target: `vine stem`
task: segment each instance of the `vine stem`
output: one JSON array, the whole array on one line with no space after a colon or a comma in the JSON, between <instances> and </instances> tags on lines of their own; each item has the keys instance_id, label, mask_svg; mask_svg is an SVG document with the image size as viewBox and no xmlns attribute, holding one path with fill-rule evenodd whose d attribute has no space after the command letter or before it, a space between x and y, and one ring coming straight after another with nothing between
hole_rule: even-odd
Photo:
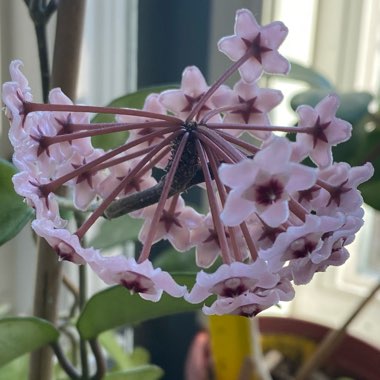
<instances>
[{"instance_id":1,"label":"vine stem","mask_svg":"<svg viewBox=\"0 0 380 380\"><path fill-rule=\"evenodd\" d=\"M46 26L43 22L39 24L35 24L35 30L37 38L40 65L41 79L42 85L43 101L46 102L48 101L48 95L50 87L50 80L49 67L47 45L46 30Z\"/></svg>"},{"instance_id":2,"label":"vine stem","mask_svg":"<svg viewBox=\"0 0 380 380\"><path fill-rule=\"evenodd\" d=\"M55 342L51 344L51 346L61 367L70 377L70 379L75 380L80 380L81 378L79 373L71 365L67 360L66 356L65 356L61 347L57 342Z\"/></svg>"},{"instance_id":3,"label":"vine stem","mask_svg":"<svg viewBox=\"0 0 380 380\"><path fill-rule=\"evenodd\" d=\"M79 56L83 24L85 4L85 0L60 0L58 8L57 23L53 64L52 86L60 87L70 98L75 99L77 78L79 66ZM57 319L59 289L62 277L62 264L57 260L57 256L53 250L44 239L38 237L37 252L38 258L34 302L34 315L49 321L55 323ZM44 347L36 351L31 354L29 372L29 380L50 380L52 377L53 351L48 347ZM67 30L70 30L70 35L67 34Z\"/></svg>"},{"instance_id":4,"label":"vine stem","mask_svg":"<svg viewBox=\"0 0 380 380\"><path fill-rule=\"evenodd\" d=\"M78 267L79 281L79 294L78 301L79 311L82 312L86 303L87 299L87 269L86 265L81 265ZM80 357L82 369L82 378L87 379L89 376L89 367L87 346L87 342L80 337L79 347ZM83 224L85 219L83 214L77 212L74 213L76 221L77 226L79 227Z\"/></svg>"}]
</instances>

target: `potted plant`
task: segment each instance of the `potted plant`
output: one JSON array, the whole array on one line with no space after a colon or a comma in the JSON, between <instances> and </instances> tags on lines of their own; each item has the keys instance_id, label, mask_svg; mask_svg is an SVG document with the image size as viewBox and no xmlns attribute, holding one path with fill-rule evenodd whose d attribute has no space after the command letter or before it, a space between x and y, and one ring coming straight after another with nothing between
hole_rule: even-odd
<instances>
[{"instance_id":1,"label":"potted plant","mask_svg":"<svg viewBox=\"0 0 380 380\"><path fill-rule=\"evenodd\" d=\"M221 39L217 47L232 60L231 66L210 86L200 70L193 65L184 69L180 87L140 91L121 97L105 107L77 105L67 95L75 99L75 81L83 9L68 0L46 2L25 0L37 31L45 101L35 101L19 60L10 63L11 80L3 85L3 99L10 126L9 137L14 149L13 164L2 161L1 242L8 241L32 218L32 227L38 238L38 267L34 317L3 318L0 322L0 366L31 350L30 379L49 380L52 376L53 351L62 371L71 379L159 378L163 373L146 358L135 363L116 360L117 355L105 357L100 333L163 316L202 309L206 315L236 314L250 318L281 301L290 301L294 296L293 284L308 283L315 273L344 263L348 257L347 246L363 224L362 198L356 187L372 178L374 170L370 162L356 166L333 160L332 147L350 139L352 125L336 115L340 102L337 94L327 94L313 107L305 104L297 108L299 126L272 125L268 113L284 99L280 90L259 87L258 81L264 73L287 75L291 64L277 51L288 33L286 26L278 21L261 27L249 9L237 10L234 33ZM75 300L65 318L57 319L58 290L62 277L62 260L78 265L78 286L74 286L66 276L63 281ZM152 246L162 240L174 248L159 255L166 257L173 255L195 273L176 272L158 264L153 255ZM47 19L58 9L56 53L51 77L48 69L45 31ZM86 268L90 268L105 284L113 286L86 299ZM136 256L123 254L109 255L103 250L109 241L134 241ZM207 196L209 209L205 212L187 202L187 194L192 188L202 189ZM225 87L224 82L238 71L240 78L233 88ZM75 330L71 351L63 342L63 337L71 337L70 330ZM111 148L100 136L118 136ZM274 132L297 135L295 141ZM90 241L88 232L97 228L95 237ZM248 140L240 138L244 131L251 135Z\"/></svg>"}]
</instances>

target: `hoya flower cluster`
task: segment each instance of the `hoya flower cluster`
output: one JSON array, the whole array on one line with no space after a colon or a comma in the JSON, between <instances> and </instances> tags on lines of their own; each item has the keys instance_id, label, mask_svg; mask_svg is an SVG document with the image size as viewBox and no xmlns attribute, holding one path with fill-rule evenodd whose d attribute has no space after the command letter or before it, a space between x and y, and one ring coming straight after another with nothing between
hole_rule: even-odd
<instances>
[{"instance_id":1,"label":"hoya flower cluster","mask_svg":"<svg viewBox=\"0 0 380 380\"><path fill-rule=\"evenodd\" d=\"M263 73L287 75L290 64L277 50L289 32L282 22L274 22L260 27L248 9L237 11L234 34L221 39L217 47L233 61L231 67L210 87L198 68L191 65L184 70L180 88L149 95L142 110L74 105L57 87L51 90L48 104L34 103L27 79L20 71L21 61L13 61L10 68L12 81L3 85L3 100L10 123L9 137L14 147L13 161L20 171L13 178L15 189L35 211L34 230L54 248L60 259L89 265L106 284L120 284L152 301L159 300L163 291L175 297L183 297L190 303L200 303L215 294L215 302L202 308L206 314L237 314L251 316L281 301L290 301L294 296L293 284L307 284L315 273L344 263L349 256L346 247L363 224L362 198L356 187L374 174L370 163L356 168L333 160L331 147L350 138L351 125L335 116L340 101L335 94L328 95L314 108L305 105L297 108L298 126L273 126L268 115L283 99L281 91L259 87L258 81ZM144 220L139 237L144 246L135 258L102 255L101 251L81 245L83 237L99 217L115 218L126 213ZM150 257L151 245L165 238L181 253L195 246L197 266L208 269L219 258L220 266L211 274L200 269L192 290L176 283L169 273L153 267ZM59 198L56 193L66 186L75 207L86 214L85 222L75 231L70 231L59 210ZM92 147L91 136L129 130L129 136L124 145L108 151ZM202 186L208 198L209 213L202 215L186 204L181 194L192 186ZM90 115L98 112L116 114L115 122L90 124ZM241 79L231 89L223 83L237 70ZM158 181L151 175L154 167L162 169L164 174ZM294 143L284 137L284 133L297 133ZM253 143L241 138L242 133L250 135ZM314 166L302 164L309 157Z\"/></svg>"}]
</instances>

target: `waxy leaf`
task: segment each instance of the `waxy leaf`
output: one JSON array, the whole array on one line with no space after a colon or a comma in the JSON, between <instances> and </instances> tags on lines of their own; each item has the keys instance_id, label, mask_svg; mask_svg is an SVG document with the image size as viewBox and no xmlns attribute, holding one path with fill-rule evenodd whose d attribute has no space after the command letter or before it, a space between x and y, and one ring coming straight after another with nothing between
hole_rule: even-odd
<instances>
[{"instance_id":1,"label":"waxy leaf","mask_svg":"<svg viewBox=\"0 0 380 380\"><path fill-rule=\"evenodd\" d=\"M1 245L16 236L25 225L32 217L34 213L33 210L26 205L23 200L14 190L12 180L12 176L17 172L15 167L7 161L0 159L0 245Z\"/></svg>"},{"instance_id":2,"label":"waxy leaf","mask_svg":"<svg viewBox=\"0 0 380 380\"><path fill-rule=\"evenodd\" d=\"M295 80L302 81L307 83L313 88L325 89L330 91L334 91L334 86L323 75L311 68L300 65L295 62L291 61L291 69L288 75L283 79L290 79Z\"/></svg>"},{"instance_id":3,"label":"waxy leaf","mask_svg":"<svg viewBox=\"0 0 380 380\"><path fill-rule=\"evenodd\" d=\"M380 125L376 124L374 129L370 131L365 131L364 138L360 145L357 145L356 150L357 164L361 164L367 162L371 162L375 169L374 176L370 180L370 182L376 181L378 184L380 180Z\"/></svg>"},{"instance_id":4,"label":"waxy leaf","mask_svg":"<svg viewBox=\"0 0 380 380\"><path fill-rule=\"evenodd\" d=\"M163 374L162 369L154 365L149 364L150 359L150 355L148 351L141 347L136 347L131 353L127 353L120 343L119 339L117 339L117 334L113 331L107 331L99 336L99 341L103 349L105 349L108 354L112 359L113 364L112 368L112 372L105 376L105 379L114 380L123 379L150 380L160 379Z\"/></svg>"},{"instance_id":5,"label":"waxy leaf","mask_svg":"<svg viewBox=\"0 0 380 380\"><path fill-rule=\"evenodd\" d=\"M196 273L199 269L196 264L195 249L193 248L186 252L182 252L179 254L177 250L171 247L161 252L154 258L153 263L154 267L158 267L168 272L173 273L192 272ZM208 268L204 268L203 271L212 273L216 271L222 263L219 257L212 266Z\"/></svg>"},{"instance_id":6,"label":"waxy leaf","mask_svg":"<svg viewBox=\"0 0 380 380\"><path fill-rule=\"evenodd\" d=\"M55 341L59 338L59 333L53 325L46 321L38 318L30 317L17 317L13 318L5 318L0 320L0 366L1 366L24 354L28 353Z\"/></svg>"},{"instance_id":7,"label":"waxy leaf","mask_svg":"<svg viewBox=\"0 0 380 380\"><path fill-rule=\"evenodd\" d=\"M89 245L95 248L100 249L106 249L115 246L124 244L128 241L138 240L137 239L140 230L144 220L135 219L128 215L124 215L124 216L110 220L105 219L101 221L99 226L98 233L94 237L89 243Z\"/></svg>"},{"instance_id":8,"label":"waxy leaf","mask_svg":"<svg viewBox=\"0 0 380 380\"><path fill-rule=\"evenodd\" d=\"M380 187L380 180L371 180L367 182L360 185L359 188L364 199L365 203L369 205L377 210L380 210L380 199L379 195Z\"/></svg>"},{"instance_id":9,"label":"waxy leaf","mask_svg":"<svg viewBox=\"0 0 380 380\"><path fill-rule=\"evenodd\" d=\"M150 87L125 95L114 100L107 106L111 107L124 108L134 108L141 109L143 106L147 96L152 93L159 93L165 90L174 88L179 86L173 85L163 85L161 86ZM127 131L92 137L93 146L107 150L124 144L128 136L128 132ZM113 114L97 114L92 120L93 123L107 123L115 121Z\"/></svg>"},{"instance_id":10,"label":"waxy leaf","mask_svg":"<svg viewBox=\"0 0 380 380\"><path fill-rule=\"evenodd\" d=\"M145 321L164 316L185 312L199 310L203 304L191 304L181 298L174 298L164 293L159 302L153 302L144 300L137 294L131 294L128 290L121 286L115 286L95 294L87 303L77 322L77 328L83 339L90 339L95 337L104 331L124 325L134 325ZM183 284L191 288L195 281L195 274L180 274L172 276L178 284Z\"/></svg>"},{"instance_id":11,"label":"waxy leaf","mask_svg":"<svg viewBox=\"0 0 380 380\"><path fill-rule=\"evenodd\" d=\"M153 263L154 267L161 268L161 269L172 273L177 272L197 272L198 268L196 264L195 254L195 250L194 248L187 252L183 252L179 253L172 247L169 248L161 252L154 258Z\"/></svg>"},{"instance_id":12,"label":"waxy leaf","mask_svg":"<svg viewBox=\"0 0 380 380\"><path fill-rule=\"evenodd\" d=\"M112 358L113 364L113 370L117 371L120 370L130 369L143 366L150 363L150 356L149 352L145 349L141 347L135 347L132 352L126 352L125 347L121 343L119 338L115 330L111 330L103 333L98 337L98 339L102 347L108 354Z\"/></svg>"},{"instance_id":13,"label":"waxy leaf","mask_svg":"<svg viewBox=\"0 0 380 380\"><path fill-rule=\"evenodd\" d=\"M27 379L28 377L29 363L29 359L28 355L23 355L0 367L0 380L17 379Z\"/></svg>"},{"instance_id":14,"label":"waxy leaf","mask_svg":"<svg viewBox=\"0 0 380 380\"><path fill-rule=\"evenodd\" d=\"M132 380L157 380L161 378L164 374L163 370L159 367L154 365L144 365L135 368L122 371L118 372L111 373L105 376L104 380L127 380L125 379Z\"/></svg>"}]
</instances>

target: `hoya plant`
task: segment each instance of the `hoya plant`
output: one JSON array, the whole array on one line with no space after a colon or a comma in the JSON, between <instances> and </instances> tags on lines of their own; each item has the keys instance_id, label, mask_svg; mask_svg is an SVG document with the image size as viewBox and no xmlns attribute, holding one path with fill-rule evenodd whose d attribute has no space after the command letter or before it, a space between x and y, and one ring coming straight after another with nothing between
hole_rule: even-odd
<instances>
[{"instance_id":1,"label":"hoya plant","mask_svg":"<svg viewBox=\"0 0 380 380\"><path fill-rule=\"evenodd\" d=\"M289 62L278 50L288 34L288 28L279 20L261 27L249 9L239 9L236 14L233 34L220 39L217 48L231 60L230 66L213 84L208 84L199 68L190 65L184 69L179 87L147 94L141 108L78 105L58 87L50 89L46 103L35 102L20 60L9 63L11 80L3 84L2 97L9 122L9 138L14 150L12 161L15 168L4 162L2 172L11 175L15 192L26 201L23 205L7 183L0 189L9 199L9 226L2 235L3 242L13 237L31 217L32 230L54 250L57 261L69 261L82 267L87 267L107 285L117 285L93 297L82 309L76 323L82 342L89 342L97 362L95 378L102 378L106 372L96 338L102 332L118 326L178 312L201 309L205 315L239 315L251 318L282 301L291 301L295 295L294 285L308 284L315 274L343 264L350 257L347 248L363 224L363 199L357 187L371 178L375 170L370 162L355 166L333 159L332 148L351 139L352 125L336 115L340 105L339 96L333 92L327 94L313 106L302 104L296 108L297 125L273 125L269 113L283 101L281 90L261 87L261 75L287 75L291 69ZM137 227L141 247L132 257L122 254L110 255L88 244L88 235L102 219L111 220L130 215L127 229L119 233L128 235ZM51 343L62 367L72 379L87 378L91 372L82 360L82 373L68 362L59 344L59 330L42 320L11 320L2 321L10 329L14 323L20 333L24 331L20 323L46 330L42 338L11 349L7 357L0 348L0 365L31 349ZM155 264L151 257L152 246L162 240L169 241L177 255L187 255L191 249L195 250L195 262L190 265L192 273L176 275ZM125 139L117 147L105 148L93 144L99 137L124 132ZM186 201L186 193L195 186L203 192L206 208L203 212ZM224 83L237 71L240 77L231 88ZM100 121L95 115L116 115L111 121ZM116 222L113 228L124 228Z\"/></svg>"}]
</instances>

